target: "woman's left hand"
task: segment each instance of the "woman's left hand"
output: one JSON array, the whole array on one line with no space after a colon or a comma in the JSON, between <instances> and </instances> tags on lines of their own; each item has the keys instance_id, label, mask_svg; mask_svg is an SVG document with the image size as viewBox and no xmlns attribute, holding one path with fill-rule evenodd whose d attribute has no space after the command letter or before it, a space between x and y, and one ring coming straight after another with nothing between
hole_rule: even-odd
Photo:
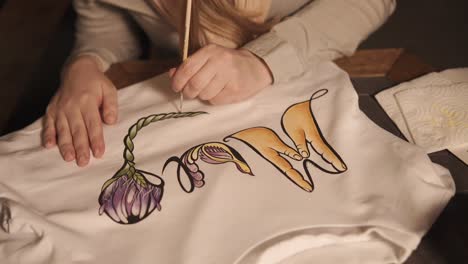
<instances>
[{"instance_id":1,"label":"woman's left hand","mask_svg":"<svg viewBox=\"0 0 468 264\"><path fill-rule=\"evenodd\" d=\"M192 55L176 69L175 67L169 71L172 81L172 89L176 92L183 91L184 96L191 99L196 98L215 104L226 104L238 102L248 98L254 95L272 83L273 79L270 71L264 62L259 58L247 50L241 49L231 49L216 45L210 44L200 49Z\"/></svg>"}]
</instances>

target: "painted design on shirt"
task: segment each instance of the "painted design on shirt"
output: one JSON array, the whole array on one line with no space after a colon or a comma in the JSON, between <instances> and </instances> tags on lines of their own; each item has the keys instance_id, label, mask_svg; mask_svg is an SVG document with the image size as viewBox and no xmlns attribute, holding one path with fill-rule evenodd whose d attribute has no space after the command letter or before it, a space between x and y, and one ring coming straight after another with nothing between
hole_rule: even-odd
<instances>
[{"instance_id":1,"label":"painted design on shirt","mask_svg":"<svg viewBox=\"0 0 468 264\"><path fill-rule=\"evenodd\" d=\"M254 127L242 130L225 138L225 142L232 138L239 140L248 146L271 164L293 183L305 191L310 192L314 191L314 185L308 165L312 165L327 173L334 174L342 173L347 170L347 166L339 155L326 140L322 133L312 110L312 102L328 93L327 89L321 89L313 94L309 100L295 104L286 109L281 118L281 126L286 135L294 142L295 148L288 146L273 129L265 127ZM99 199L100 208L99 215L105 213L114 221L121 224L134 224L144 219L155 210L161 210L161 201L163 196L165 182L161 177L152 173L137 169L135 161L133 140L141 129L154 122L178 118L195 117L206 112L187 112L185 113L177 113L157 114L142 118L130 128L128 134L124 139L125 148L124 153L124 163L111 179L107 180L103 185ZM177 163L176 175L181 187L185 192L190 193L197 188L202 188L205 184L205 174L199 168L200 161L210 164L218 164L233 163L241 173L253 175L252 170L243 157L233 148L226 144L218 142L209 142L192 147L180 156L174 156L168 159L163 167L163 173L169 164ZM309 145L324 161L334 169L326 169L310 159ZM302 162L306 178L289 162L287 158ZM187 176L188 184L184 184L182 177L183 173ZM147 177L153 177L150 182Z\"/></svg>"},{"instance_id":2,"label":"painted design on shirt","mask_svg":"<svg viewBox=\"0 0 468 264\"><path fill-rule=\"evenodd\" d=\"M312 110L312 101L317 99L327 94L328 89L322 89L315 92L308 101L298 103L291 106L285 111L281 119L281 123L283 130L294 143L296 149L292 148L282 141L278 135L271 129L264 127L255 127L242 130L225 138L225 142L232 138L239 140L247 145L275 167L288 179L293 183L302 189L308 192L312 192L314 188L313 181L307 165L311 164L324 172L332 174L337 174L345 172L348 169L345 163L339 155L326 140L322 133ZM309 145L324 161L332 166L333 170L326 169L310 159ZM307 179L297 170L291 164L285 157L289 157L297 161L303 160L303 166Z\"/></svg>"},{"instance_id":3,"label":"painted design on shirt","mask_svg":"<svg viewBox=\"0 0 468 264\"><path fill-rule=\"evenodd\" d=\"M225 142L230 138L234 138L239 140L246 144L256 152L280 171L285 176L295 184L307 192L312 192L313 188L313 183L311 178L308 174L308 181L304 178L300 172L293 168L291 164L284 156L291 158L298 161L302 160L302 156L295 150L290 147L280 139L280 138L272 129L265 127L253 127L238 132L225 138Z\"/></svg>"},{"instance_id":4,"label":"painted design on shirt","mask_svg":"<svg viewBox=\"0 0 468 264\"><path fill-rule=\"evenodd\" d=\"M246 174L253 175L252 171L247 163L241 155L233 148L223 143L217 142L211 142L195 146L184 153L180 158L176 156L169 158L164 165L163 172L169 164L174 162L178 164L177 169L177 176L180 186L185 192L190 193L194 191L194 188L202 188L205 184L205 175L199 168L197 162L202 161L211 164L215 164L234 163L236 167L241 173ZM188 187L184 185L181 179L182 170L185 173L189 181L189 185Z\"/></svg>"},{"instance_id":5,"label":"painted design on shirt","mask_svg":"<svg viewBox=\"0 0 468 264\"><path fill-rule=\"evenodd\" d=\"M172 119L194 117L203 114L207 112L183 112L181 113L168 113L151 115L147 117L140 118L134 125L130 127L128 133L124 139L125 149L123 155L124 163L111 179L107 180L102 187L99 199L100 208L99 211L100 216L104 213L114 221L121 224L133 224L142 220L152 213L156 209L161 210L161 201L164 191L164 181L160 176L138 169L135 161L133 140L141 129L152 123ZM147 177L153 177L152 181L148 181Z\"/></svg>"}]
</instances>

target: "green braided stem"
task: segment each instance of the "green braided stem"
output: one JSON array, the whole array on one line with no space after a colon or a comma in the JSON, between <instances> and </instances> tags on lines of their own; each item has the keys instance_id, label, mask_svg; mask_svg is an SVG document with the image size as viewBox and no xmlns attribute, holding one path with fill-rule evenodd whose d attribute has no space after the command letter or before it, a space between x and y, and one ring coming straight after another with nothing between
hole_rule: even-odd
<instances>
[{"instance_id":1,"label":"green braided stem","mask_svg":"<svg viewBox=\"0 0 468 264\"><path fill-rule=\"evenodd\" d=\"M127 136L125 136L124 141L125 148L124 153L124 157L126 161L133 167L135 163L135 157L133 153L134 149L134 145L133 140L141 129L147 126L152 123L166 120L171 119L181 118L192 117L203 114L206 114L206 112L181 112L177 113L175 112L171 112L173 113L157 114L151 115L147 117L141 118L133 125L129 129Z\"/></svg>"},{"instance_id":2,"label":"green braided stem","mask_svg":"<svg viewBox=\"0 0 468 264\"><path fill-rule=\"evenodd\" d=\"M146 187L147 181L142 174L143 171L140 171L135 168L135 157L133 153L134 149L134 145L133 140L136 136L139 131L143 128L154 122L156 122L171 119L181 118L192 117L203 114L208 114L205 112L182 112L178 113L172 112L173 113L157 114L151 115L147 117L141 118L133 125L129 128L129 132L124 139L125 150L123 155L125 160L123 166L115 173L113 177L105 182L102 188L102 192L104 190L120 177L126 175L132 178L140 184L141 186Z\"/></svg>"}]
</instances>

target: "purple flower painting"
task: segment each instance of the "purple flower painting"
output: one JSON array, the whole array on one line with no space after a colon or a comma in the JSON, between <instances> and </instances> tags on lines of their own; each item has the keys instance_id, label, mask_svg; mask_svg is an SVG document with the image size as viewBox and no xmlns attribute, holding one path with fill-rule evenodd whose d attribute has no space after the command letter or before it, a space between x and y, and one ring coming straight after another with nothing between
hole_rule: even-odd
<instances>
[{"instance_id":1,"label":"purple flower painting","mask_svg":"<svg viewBox=\"0 0 468 264\"><path fill-rule=\"evenodd\" d=\"M161 202L163 195L165 182L162 178L152 173L137 169L134 152L135 148L134 140L139 132L145 127L152 123L171 119L188 118L206 114L206 112L174 112L170 113L156 114L141 118L129 128L128 133L124 138L124 150L123 154L124 162L121 168L115 173L113 177L106 181L102 187L99 199L99 215L105 214L115 222L121 224L134 224L139 222L147 217L156 209L161 211ZM196 188L202 188L205 183L203 173L196 162L200 160L210 164L234 163L238 170L243 173L253 175L250 168L245 161L237 151L225 144L221 143L207 143L196 146L190 149L183 154L181 158L175 156L168 159L164 165L163 171L169 163L174 162L178 163L177 172L177 178L181 187L185 192L190 193ZM182 184L181 175L181 168L188 177L190 184L188 189ZM154 178L153 182L148 180L149 175Z\"/></svg>"},{"instance_id":2,"label":"purple flower painting","mask_svg":"<svg viewBox=\"0 0 468 264\"><path fill-rule=\"evenodd\" d=\"M188 193L193 192L194 188L200 188L205 185L204 174L199 168L197 162L201 160L202 161L209 164L215 164L234 163L236 167L241 173L253 175L251 169L241 155L233 148L223 143L215 142L211 142L209 143L201 144L186 151L181 157L173 157L169 159L164 166L163 171L169 163L174 162L178 164L177 175L181 188ZM181 179L181 168L188 177L190 183L189 187L184 186Z\"/></svg>"},{"instance_id":3,"label":"purple flower painting","mask_svg":"<svg viewBox=\"0 0 468 264\"><path fill-rule=\"evenodd\" d=\"M113 177L105 182L103 186L98 200L100 205L99 211L99 215L105 214L111 218L114 222L121 224L132 224L137 223L149 216L155 209L161 210L161 203L164 187L164 180L160 177L151 173L137 169L134 152L135 146L133 141L141 130L145 127L153 123L172 119L189 118L205 114L207 112L173 112L169 113L156 114L141 118L129 128L128 133L124 138L124 150L123 154L124 162L121 168L115 173ZM156 184L151 182L144 176L149 176L153 177L157 180Z\"/></svg>"},{"instance_id":4,"label":"purple flower painting","mask_svg":"<svg viewBox=\"0 0 468 264\"><path fill-rule=\"evenodd\" d=\"M143 175L144 172L140 171L136 171L133 177L126 174L112 178L104 184L99 200L100 207L99 212L101 216L104 212L114 221L121 224L133 224L138 222L145 218L156 209L161 210L161 206L160 204L163 194L163 189L164 183L162 179L160 184L156 185L148 181Z\"/></svg>"}]
</instances>

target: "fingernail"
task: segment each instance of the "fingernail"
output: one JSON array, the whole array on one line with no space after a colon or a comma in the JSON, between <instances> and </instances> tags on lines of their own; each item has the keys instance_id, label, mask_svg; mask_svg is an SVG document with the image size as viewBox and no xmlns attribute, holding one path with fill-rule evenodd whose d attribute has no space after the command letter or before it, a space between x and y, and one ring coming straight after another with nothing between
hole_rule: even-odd
<instances>
[{"instance_id":1,"label":"fingernail","mask_svg":"<svg viewBox=\"0 0 468 264\"><path fill-rule=\"evenodd\" d=\"M301 160L303 157L299 156L301 155L295 154L294 153L293 158L297 160Z\"/></svg>"},{"instance_id":2,"label":"fingernail","mask_svg":"<svg viewBox=\"0 0 468 264\"><path fill-rule=\"evenodd\" d=\"M45 147L47 148L51 148L53 145L52 140L48 139L47 141L46 139Z\"/></svg>"},{"instance_id":3,"label":"fingernail","mask_svg":"<svg viewBox=\"0 0 468 264\"><path fill-rule=\"evenodd\" d=\"M105 117L106 122L110 123L114 123L116 121L115 118L116 120L114 113L110 112L112 113L107 113Z\"/></svg>"},{"instance_id":4,"label":"fingernail","mask_svg":"<svg viewBox=\"0 0 468 264\"><path fill-rule=\"evenodd\" d=\"M73 160L73 158L74 158L72 153L69 151L68 151L64 153L64 157L65 161L69 162Z\"/></svg>"},{"instance_id":5,"label":"fingernail","mask_svg":"<svg viewBox=\"0 0 468 264\"><path fill-rule=\"evenodd\" d=\"M303 186L304 190L308 192L312 192L313 190L313 188L311 184L307 182L306 181L304 185L306 186Z\"/></svg>"},{"instance_id":6,"label":"fingernail","mask_svg":"<svg viewBox=\"0 0 468 264\"><path fill-rule=\"evenodd\" d=\"M96 147L93 149L93 153L94 157L98 158L102 157L103 151L101 147Z\"/></svg>"},{"instance_id":7,"label":"fingernail","mask_svg":"<svg viewBox=\"0 0 468 264\"><path fill-rule=\"evenodd\" d=\"M93 156L95 157L99 156L99 152L100 152L98 147L94 147L93 149L92 147Z\"/></svg>"},{"instance_id":8,"label":"fingernail","mask_svg":"<svg viewBox=\"0 0 468 264\"><path fill-rule=\"evenodd\" d=\"M85 156L83 155L79 155L77 158L77 162L78 166L85 166L87 164L87 160Z\"/></svg>"},{"instance_id":9,"label":"fingernail","mask_svg":"<svg viewBox=\"0 0 468 264\"><path fill-rule=\"evenodd\" d=\"M302 157L307 158L308 157L308 153L306 151L302 151L301 153Z\"/></svg>"}]
</instances>

